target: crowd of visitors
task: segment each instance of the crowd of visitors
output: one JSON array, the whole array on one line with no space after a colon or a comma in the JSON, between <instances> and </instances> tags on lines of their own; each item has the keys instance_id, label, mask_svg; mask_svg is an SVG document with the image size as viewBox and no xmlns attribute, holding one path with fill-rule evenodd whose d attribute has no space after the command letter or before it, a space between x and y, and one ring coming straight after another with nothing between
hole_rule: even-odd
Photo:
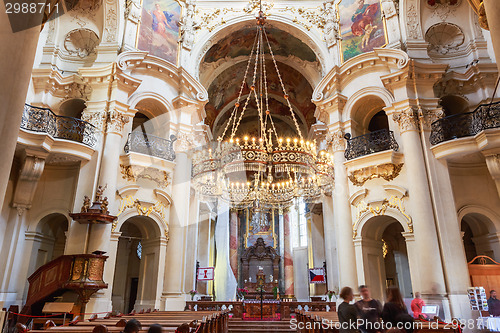
<instances>
[{"instance_id":1,"label":"crowd of visitors","mask_svg":"<svg viewBox=\"0 0 500 333\"><path fill-rule=\"evenodd\" d=\"M386 331L397 332L404 332L409 333L413 332L413 319L423 315L422 310L425 303L421 298L419 293L415 293L415 299L412 300L411 307L413 313L413 317L409 314L400 291L397 287L389 287L387 291L385 304L382 306L380 301L372 298L369 288L365 285L361 285L358 291L362 299L352 304L354 297L354 293L351 287L343 287L339 296L343 301L338 308L338 315L341 333L374 333Z\"/></svg>"}]
</instances>

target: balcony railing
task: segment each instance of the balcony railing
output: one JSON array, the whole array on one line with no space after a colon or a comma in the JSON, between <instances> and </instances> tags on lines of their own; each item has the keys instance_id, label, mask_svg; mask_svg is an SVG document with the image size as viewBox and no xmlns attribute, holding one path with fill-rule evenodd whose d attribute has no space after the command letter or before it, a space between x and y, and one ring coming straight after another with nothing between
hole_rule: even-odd
<instances>
[{"instance_id":1,"label":"balcony railing","mask_svg":"<svg viewBox=\"0 0 500 333\"><path fill-rule=\"evenodd\" d=\"M437 120L431 124L431 133L430 140L431 144L435 145L443 142L462 137L473 136L484 130L492 128L500 128L500 102L495 102L495 103L479 105L474 111L466 113L453 115Z\"/></svg>"},{"instance_id":2,"label":"balcony railing","mask_svg":"<svg viewBox=\"0 0 500 333\"><path fill-rule=\"evenodd\" d=\"M350 138L350 134L346 134L347 142L347 147L345 151L345 159L350 160L359 157L387 150L391 150L398 151L399 147L394 137L393 132L386 129L382 129L377 131L371 132L361 136Z\"/></svg>"},{"instance_id":3,"label":"balcony railing","mask_svg":"<svg viewBox=\"0 0 500 333\"><path fill-rule=\"evenodd\" d=\"M144 154L164 159L169 161L173 161L176 157L175 152L173 148L173 144L177 139L175 135L171 135L170 139L166 139L155 136L138 131L134 131L129 134L127 142L124 148L125 153L134 152Z\"/></svg>"},{"instance_id":4,"label":"balcony railing","mask_svg":"<svg viewBox=\"0 0 500 333\"><path fill-rule=\"evenodd\" d=\"M92 124L80 119L64 116L60 116L53 113L50 109L37 107L25 104L20 127L26 130L45 133L54 138L63 139L79 142L91 147L94 147L97 141L96 129Z\"/></svg>"}]
</instances>

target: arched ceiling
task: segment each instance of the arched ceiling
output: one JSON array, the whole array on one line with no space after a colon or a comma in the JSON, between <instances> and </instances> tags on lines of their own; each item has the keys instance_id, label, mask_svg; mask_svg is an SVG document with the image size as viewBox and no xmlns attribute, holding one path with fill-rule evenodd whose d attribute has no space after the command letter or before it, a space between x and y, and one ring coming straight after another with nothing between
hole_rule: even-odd
<instances>
[{"instance_id":1,"label":"arched ceiling","mask_svg":"<svg viewBox=\"0 0 500 333\"><path fill-rule=\"evenodd\" d=\"M238 96L239 90L244 77L246 66L246 62L240 62L229 68L224 71L212 81L208 89L209 101L206 106L206 118L205 123L212 127L214 133L218 133L218 128L213 128L214 124L218 127L222 125L229 115L232 110ZM313 89L309 83L302 74L288 65L278 62L278 67L288 95L294 111L301 114L296 118L303 119L301 129L303 132L311 126L315 121L314 115L315 107L311 100ZM283 97L283 93L278 76L272 61L267 61L266 65L270 110L273 116L277 115L292 118L286 102ZM243 90L243 96L249 95L250 87L252 83L252 75L249 75ZM222 111L224 115L217 119Z\"/></svg>"},{"instance_id":2,"label":"arched ceiling","mask_svg":"<svg viewBox=\"0 0 500 333\"><path fill-rule=\"evenodd\" d=\"M245 27L223 38L216 44L210 48L203 58L203 62L210 63L215 62L220 59L227 58L236 58L239 56L247 56L250 54L256 33L256 28ZM296 57L304 61L312 62L316 62L317 58L314 52L303 42L289 33L274 27L267 27L266 32L274 54L280 56L287 57L291 55Z\"/></svg>"},{"instance_id":3,"label":"arched ceiling","mask_svg":"<svg viewBox=\"0 0 500 333\"><path fill-rule=\"evenodd\" d=\"M206 116L205 123L212 127L212 132L216 135L222 133L222 127L227 121L236 101L256 34L256 28L247 26L233 32L222 38L207 51L203 58L200 68L200 78L207 89L209 101L206 106ZM283 30L270 26L266 26L266 32L278 65L279 70L292 106L299 120L299 125L303 134L307 136L307 130L315 121L314 116L315 106L311 101L313 90L311 79L311 69L320 67L319 61L313 50L298 38ZM283 125L289 124L286 129L287 135L295 132L289 109L285 100L278 76L266 45L265 49L266 59L266 68L271 114L279 118ZM253 71L253 61L243 90L243 96L248 95L252 83ZM248 109L248 115L243 121L255 121L257 112L255 102ZM253 127L245 125L246 129L251 132Z\"/></svg>"}]
</instances>

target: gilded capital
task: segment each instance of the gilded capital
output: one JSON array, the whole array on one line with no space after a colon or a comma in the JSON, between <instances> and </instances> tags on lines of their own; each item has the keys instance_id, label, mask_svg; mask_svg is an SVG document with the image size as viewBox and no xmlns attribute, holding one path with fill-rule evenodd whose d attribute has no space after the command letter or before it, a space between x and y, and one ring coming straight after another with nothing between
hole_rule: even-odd
<instances>
[{"instance_id":1,"label":"gilded capital","mask_svg":"<svg viewBox=\"0 0 500 333\"><path fill-rule=\"evenodd\" d=\"M120 134L123 130L125 124L129 122L129 117L116 110L114 110L109 112L107 122L107 132L112 132Z\"/></svg>"},{"instance_id":2,"label":"gilded capital","mask_svg":"<svg viewBox=\"0 0 500 333\"><path fill-rule=\"evenodd\" d=\"M411 107L407 109L393 114L393 119L399 126L400 132L403 133L407 131L419 131L418 114L418 109L414 107Z\"/></svg>"}]
</instances>

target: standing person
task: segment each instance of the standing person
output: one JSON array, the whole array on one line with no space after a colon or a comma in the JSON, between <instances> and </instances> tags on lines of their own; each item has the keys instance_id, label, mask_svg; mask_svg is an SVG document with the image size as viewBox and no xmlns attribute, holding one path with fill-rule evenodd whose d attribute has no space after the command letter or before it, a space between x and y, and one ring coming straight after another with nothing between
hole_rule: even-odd
<instances>
[{"instance_id":1,"label":"standing person","mask_svg":"<svg viewBox=\"0 0 500 333\"><path fill-rule=\"evenodd\" d=\"M365 285L361 285L358 289L362 298L362 299L355 303L357 309L360 317L363 321L363 324L360 328L361 332L365 333L371 333L380 332L381 328L379 324L381 318L382 308L381 302L375 299L371 298L371 294L369 288Z\"/></svg>"},{"instance_id":2,"label":"standing person","mask_svg":"<svg viewBox=\"0 0 500 333\"><path fill-rule=\"evenodd\" d=\"M391 328L388 325L402 329L404 329L408 333L413 333L413 318L409 315L401 294L398 287L389 287L387 290L387 301L384 305L381 316L387 328Z\"/></svg>"},{"instance_id":3,"label":"standing person","mask_svg":"<svg viewBox=\"0 0 500 333\"><path fill-rule=\"evenodd\" d=\"M411 311L413 312L413 316L415 319L419 319L419 316L422 315L422 310L424 305L425 307L425 302L421 299L421 295L420 292L415 292L415 298L412 300L411 305Z\"/></svg>"},{"instance_id":4,"label":"standing person","mask_svg":"<svg viewBox=\"0 0 500 333\"><path fill-rule=\"evenodd\" d=\"M338 310L338 316L341 326L339 330L340 333L358 333L357 325L358 313L356 307L352 304L350 304L354 297L352 288L348 287L343 287L339 295L344 301L339 305Z\"/></svg>"},{"instance_id":5,"label":"standing person","mask_svg":"<svg viewBox=\"0 0 500 333\"><path fill-rule=\"evenodd\" d=\"M488 305L488 311L490 315L495 316L495 317L500 316L500 300L497 299L497 294L495 290L491 290L490 293L490 297L487 301Z\"/></svg>"}]
</instances>

